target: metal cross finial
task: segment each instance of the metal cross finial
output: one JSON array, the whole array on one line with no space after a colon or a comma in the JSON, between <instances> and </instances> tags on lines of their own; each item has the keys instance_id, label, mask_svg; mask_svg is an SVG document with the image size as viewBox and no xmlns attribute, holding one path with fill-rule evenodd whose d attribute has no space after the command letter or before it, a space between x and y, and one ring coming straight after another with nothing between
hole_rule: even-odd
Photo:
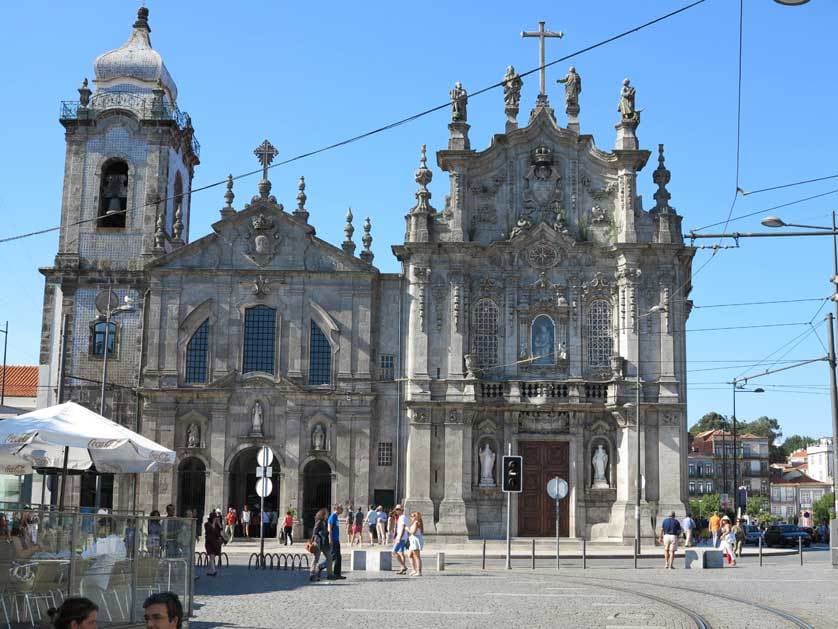
<instances>
[{"instance_id":1,"label":"metal cross finial","mask_svg":"<svg viewBox=\"0 0 838 629\"><path fill-rule=\"evenodd\" d=\"M522 38L533 37L539 38L539 51L540 73L540 95L546 95L546 79L545 56L545 38L562 38L564 34L560 32L545 31L545 21L539 21L539 31L521 31Z\"/></svg>"},{"instance_id":2,"label":"metal cross finial","mask_svg":"<svg viewBox=\"0 0 838 629\"><path fill-rule=\"evenodd\" d=\"M268 169L274 158L278 155L278 151L267 139L253 151L262 167L263 171L263 180L267 180L267 175Z\"/></svg>"}]
</instances>

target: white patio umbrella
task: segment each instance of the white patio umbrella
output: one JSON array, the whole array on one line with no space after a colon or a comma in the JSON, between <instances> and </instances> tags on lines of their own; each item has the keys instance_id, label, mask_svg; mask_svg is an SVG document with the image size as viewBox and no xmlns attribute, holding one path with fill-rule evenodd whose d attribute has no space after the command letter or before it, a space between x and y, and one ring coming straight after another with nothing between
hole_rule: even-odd
<instances>
[{"instance_id":1,"label":"white patio umbrella","mask_svg":"<svg viewBox=\"0 0 838 629\"><path fill-rule=\"evenodd\" d=\"M137 473L165 471L173 466L176 456L175 452L74 402L65 403L42 409L0 421L0 470L23 475L37 467L63 468L65 452L67 452L67 470L87 470L94 464L98 472L115 473Z\"/></svg>"}]
</instances>

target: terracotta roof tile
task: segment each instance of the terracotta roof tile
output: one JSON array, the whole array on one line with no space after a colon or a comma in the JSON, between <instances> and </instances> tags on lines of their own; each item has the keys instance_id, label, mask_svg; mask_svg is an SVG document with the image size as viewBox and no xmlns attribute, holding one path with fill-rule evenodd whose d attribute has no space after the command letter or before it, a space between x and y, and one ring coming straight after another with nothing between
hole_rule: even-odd
<instances>
[{"instance_id":1,"label":"terracotta roof tile","mask_svg":"<svg viewBox=\"0 0 838 629\"><path fill-rule=\"evenodd\" d=\"M5 373L5 397L36 397L38 386L38 367L29 365L7 365ZM3 369L0 365L0 383L3 383Z\"/></svg>"}]
</instances>

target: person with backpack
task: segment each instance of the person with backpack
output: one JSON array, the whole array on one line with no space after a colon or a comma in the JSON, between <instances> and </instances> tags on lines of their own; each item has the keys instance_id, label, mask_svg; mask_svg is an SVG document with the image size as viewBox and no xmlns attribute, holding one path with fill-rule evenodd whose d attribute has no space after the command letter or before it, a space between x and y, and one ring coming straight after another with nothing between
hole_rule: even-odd
<instances>
[{"instance_id":1,"label":"person with backpack","mask_svg":"<svg viewBox=\"0 0 838 629\"><path fill-rule=\"evenodd\" d=\"M675 512L671 511L668 516L663 522L659 539L664 545L665 568L670 569L674 569L674 562L678 539L681 533L682 528L680 523L675 516Z\"/></svg>"},{"instance_id":2,"label":"person with backpack","mask_svg":"<svg viewBox=\"0 0 838 629\"><path fill-rule=\"evenodd\" d=\"M734 556L741 558L742 550L745 539L744 522L743 518L739 518L736 523L732 528L732 532L734 536Z\"/></svg>"}]
</instances>

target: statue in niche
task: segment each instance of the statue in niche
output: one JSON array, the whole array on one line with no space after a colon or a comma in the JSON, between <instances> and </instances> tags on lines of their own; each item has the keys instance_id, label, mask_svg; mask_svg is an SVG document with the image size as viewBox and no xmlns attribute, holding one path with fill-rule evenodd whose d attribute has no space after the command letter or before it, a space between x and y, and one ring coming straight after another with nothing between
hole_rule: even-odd
<instances>
[{"instance_id":1,"label":"statue in niche","mask_svg":"<svg viewBox=\"0 0 838 629\"><path fill-rule=\"evenodd\" d=\"M490 446L489 442L485 442L479 453L480 467L480 477L479 486L484 487L495 487L496 485L494 478L494 464L497 456Z\"/></svg>"},{"instance_id":2,"label":"statue in niche","mask_svg":"<svg viewBox=\"0 0 838 629\"><path fill-rule=\"evenodd\" d=\"M593 456L592 461L594 474L592 486L595 488L609 488L610 486L606 476L606 472L608 461L608 455L603 445L599 443Z\"/></svg>"},{"instance_id":3,"label":"statue in niche","mask_svg":"<svg viewBox=\"0 0 838 629\"><path fill-rule=\"evenodd\" d=\"M532 365L550 365L554 364L555 331L553 321L545 315L540 315L533 320L531 333L532 361Z\"/></svg>"},{"instance_id":4,"label":"statue in niche","mask_svg":"<svg viewBox=\"0 0 838 629\"><path fill-rule=\"evenodd\" d=\"M251 434L258 435L263 435L263 413L264 413L262 405L260 401L256 401L253 408L252 415L252 419Z\"/></svg>"},{"instance_id":5,"label":"statue in niche","mask_svg":"<svg viewBox=\"0 0 838 629\"><path fill-rule=\"evenodd\" d=\"M199 426L195 423L190 423L187 428L186 435L186 448L200 448L200 430Z\"/></svg>"},{"instance_id":6,"label":"statue in niche","mask_svg":"<svg viewBox=\"0 0 838 629\"><path fill-rule=\"evenodd\" d=\"M452 122L467 122L467 106L468 98L467 93L460 82L458 81L450 92L450 96L452 105Z\"/></svg>"},{"instance_id":7,"label":"statue in niche","mask_svg":"<svg viewBox=\"0 0 838 629\"><path fill-rule=\"evenodd\" d=\"M639 116L635 106L636 89L630 85L630 81L627 77L623 82L618 109L623 120L637 120Z\"/></svg>"},{"instance_id":8,"label":"statue in niche","mask_svg":"<svg viewBox=\"0 0 838 629\"><path fill-rule=\"evenodd\" d=\"M559 342L557 348L557 359L563 361L567 360L567 345L563 342Z\"/></svg>"},{"instance_id":9,"label":"statue in niche","mask_svg":"<svg viewBox=\"0 0 838 629\"><path fill-rule=\"evenodd\" d=\"M324 429L322 425L318 423L314 428L312 434L312 446L315 451L325 451L325 433Z\"/></svg>"},{"instance_id":10,"label":"statue in niche","mask_svg":"<svg viewBox=\"0 0 838 629\"><path fill-rule=\"evenodd\" d=\"M466 372L466 377L469 379L477 379L477 374L476 355L472 353L467 353L464 357Z\"/></svg>"},{"instance_id":11,"label":"statue in niche","mask_svg":"<svg viewBox=\"0 0 838 629\"><path fill-rule=\"evenodd\" d=\"M582 90L582 84L580 75L576 71L575 67L571 66L568 71L567 76L556 81L565 85L565 93L566 107L569 109L576 109L578 113L579 103L578 98Z\"/></svg>"}]
</instances>

